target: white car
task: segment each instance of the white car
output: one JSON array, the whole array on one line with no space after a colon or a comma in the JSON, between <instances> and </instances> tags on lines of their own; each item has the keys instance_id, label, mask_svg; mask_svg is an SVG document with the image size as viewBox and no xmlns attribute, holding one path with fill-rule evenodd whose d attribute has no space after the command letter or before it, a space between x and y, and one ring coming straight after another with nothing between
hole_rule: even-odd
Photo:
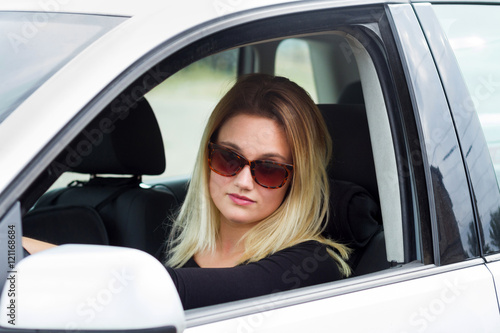
<instances>
[{"instance_id":1,"label":"white car","mask_svg":"<svg viewBox=\"0 0 500 333\"><path fill-rule=\"evenodd\" d=\"M500 1L437 1L280 1L216 0L166 1L27 0L0 2L0 273L4 283L0 300L0 331L44 332L61 331L225 332L498 332L500 328L500 201L498 157L500 86ZM320 108L333 138L334 152L330 177L357 190L332 204L336 226L331 233L354 248L353 277L305 288L184 311L172 281L160 260L165 236L164 220L182 203L206 119L216 103L239 75L257 72L287 76L305 88ZM21 240L23 234L64 245L24 258ZM285 278L298 279L314 270L314 264L305 262ZM356 205L369 199L372 205Z\"/></svg>"}]
</instances>

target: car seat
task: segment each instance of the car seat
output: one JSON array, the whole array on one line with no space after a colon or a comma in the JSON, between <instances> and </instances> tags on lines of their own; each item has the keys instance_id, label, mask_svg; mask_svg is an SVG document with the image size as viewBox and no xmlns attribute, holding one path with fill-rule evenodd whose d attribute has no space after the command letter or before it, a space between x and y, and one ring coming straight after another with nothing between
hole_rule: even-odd
<instances>
[{"instance_id":1,"label":"car seat","mask_svg":"<svg viewBox=\"0 0 500 333\"><path fill-rule=\"evenodd\" d=\"M83 243L106 244L136 248L147 252L159 258L158 252L166 238L166 220L169 215L179 204L172 192L163 187L144 188L141 182L141 175L159 175L165 170L165 154L160 130L152 109L146 99L143 98L129 106L124 102L114 102L73 141L58 160L70 165L70 171L92 175L87 182L74 181L65 188L52 191L42 196L31 211L23 219L24 235L60 244L69 243ZM86 145L86 150L80 148Z\"/></svg>"},{"instance_id":2,"label":"car seat","mask_svg":"<svg viewBox=\"0 0 500 333\"><path fill-rule=\"evenodd\" d=\"M320 104L318 106L324 118L333 142L333 157L328 171L331 181L330 211L331 215L326 227L325 234L333 239L349 246L353 251L349 262L356 276L391 267L387 260L382 222L379 206L378 188L376 178L368 124L364 104Z\"/></svg>"},{"instance_id":3,"label":"car seat","mask_svg":"<svg viewBox=\"0 0 500 333\"><path fill-rule=\"evenodd\" d=\"M347 85L343 90L338 100L338 104L364 104L364 99L361 82L360 81L356 81Z\"/></svg>"}]
</instances>

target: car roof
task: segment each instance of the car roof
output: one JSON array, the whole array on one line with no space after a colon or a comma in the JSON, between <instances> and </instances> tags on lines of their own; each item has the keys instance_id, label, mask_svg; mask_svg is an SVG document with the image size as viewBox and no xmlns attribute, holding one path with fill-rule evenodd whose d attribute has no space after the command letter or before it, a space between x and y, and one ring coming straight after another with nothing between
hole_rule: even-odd
<instances>
[{"instance_id":1,"label":"car roof","mask_svg":"<svg viewBox=\"0 0 500 333\"><path fill-rule=\"evenodd\" d=\"M32 11L55 12L78 13L125 16L132 16L167 8L172 8L177 13L184 13L206 11L213 11L216 16L221 16L221 14L245 11L251 9L267 7L288 3L303 3L309 5L314 3L323 4L331 2L338 6L380 3L407 3L411 1L407 0L336 0L324 1L296 0L254 0L250 1L238 0L216 0L212 1L200 0L192 0L174 3L163 0L83 0L61 1L42 2L38 0L22 0L0 3L0 11L14 10L19 11Z\"/></svg>"},{"instance_id":2,"label":"car roof","mask_svg":"<svg viewBox=\"0 0 500 333\"><path fill-rule=\"evenodd\" d=\"M214 17L219 17L223 15L260 8L271 7L276 5L289 3L306 4L310 6L316 3L323 6L328 3L334 3L336 7L341 6L388 3L409 3L430 2L427 0L254 0L250 1L238 0L216 0L212 1L200 0L192 0L174 3L163 0L95 0L49 1L43 2L39 0L21 0L17 1L6 1L0 2L0 11L24 11L47 12L57 12L91 14L125 16L133 17L137 15L150 13L167 8L171 8L178 14L186 13L207 12L212 12ZM433 0L432 3L462 3L468 1L462 0ZM500 0L482 0L481 3L499 3Z\"/></svg>"}]
</instances>

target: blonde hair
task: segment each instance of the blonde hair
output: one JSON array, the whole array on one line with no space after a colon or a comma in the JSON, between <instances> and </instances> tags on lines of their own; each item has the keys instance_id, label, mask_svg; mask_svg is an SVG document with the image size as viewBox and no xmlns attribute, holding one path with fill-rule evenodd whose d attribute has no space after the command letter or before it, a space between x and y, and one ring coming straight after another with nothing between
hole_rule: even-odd
<instances>
[{"instance_id":1,"label":"blonde hair","mask_svg":"<svg viewBox=\"0 0 500 333\"><path fill-rule=\"evenodd\" d=\"M289 80L285 78L261 74L242 76L217 105L209 119L202 138L192 178L185 200L173 224L173 228L168 242L167 265L174 267L181 267L196 253L207 250L215 250L220 224L220 215L211 198L209 191L208 141L217 136L217 132L227 120L239 114L257 115L275 120L283 126L292 154L294 169L293 178L285 198L279 208L249 231L243 239L245 251L239 263L255 262L281 250L309 240L314 240L328 245L328 253L335 259L342 274L346 276L350 275L351 271L345 260L349 257L349 249L343 245L326 238L321 234L328 219L329 182L326 170L331 156L332 145L330 136L320 112L305 90Z\"/></svg>"}]
</instances>

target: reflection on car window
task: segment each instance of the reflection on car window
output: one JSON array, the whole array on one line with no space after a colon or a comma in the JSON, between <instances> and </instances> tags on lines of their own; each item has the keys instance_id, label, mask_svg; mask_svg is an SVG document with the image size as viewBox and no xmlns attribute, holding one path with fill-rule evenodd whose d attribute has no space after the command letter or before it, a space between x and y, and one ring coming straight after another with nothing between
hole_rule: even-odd
<instances>
[{"instance_id":1,"label":"reflection on car window","mask_svg":"<svg viewBox=\"0 0 500 333\"><path fill-rule=\"evenodd\" d=\"M114 27L126 19L122 17L117 17L47 13L5 12L0 14L0 42L1 58L0 76L2 80L0 87L0 123L45 81L84 48Z\"/></svg>"},{"instance_id":2,"label":"reflection on car window","mask_svg":"<svg viewBox=\"0 0 500 333\"><path fill-rule=\"evenodd\" d=\"M161 129L166 153L167 165L165 173L159 177L165 177L190 175L193 167L199 144L208 117L219 100L231 86L236 78L238 50L234 49L210 56L194 63L173 75L146 95L147 99L153 108Z\"/></svg>"},{"instance_id":3,"label":"reflection on car window","mask_svg":"<svg viewBox=\"0 0 500 333\"><path fill-rule=\"evenodd\" d=\"M482 5L451 5L441 6L433 6L437 15L454 51L471 96L471 105L477 112L485 135L497 178L500 182L500 108L500 68L498 61L500 54L500 20L500 6Z\"/></svg>"}]
</instances>

